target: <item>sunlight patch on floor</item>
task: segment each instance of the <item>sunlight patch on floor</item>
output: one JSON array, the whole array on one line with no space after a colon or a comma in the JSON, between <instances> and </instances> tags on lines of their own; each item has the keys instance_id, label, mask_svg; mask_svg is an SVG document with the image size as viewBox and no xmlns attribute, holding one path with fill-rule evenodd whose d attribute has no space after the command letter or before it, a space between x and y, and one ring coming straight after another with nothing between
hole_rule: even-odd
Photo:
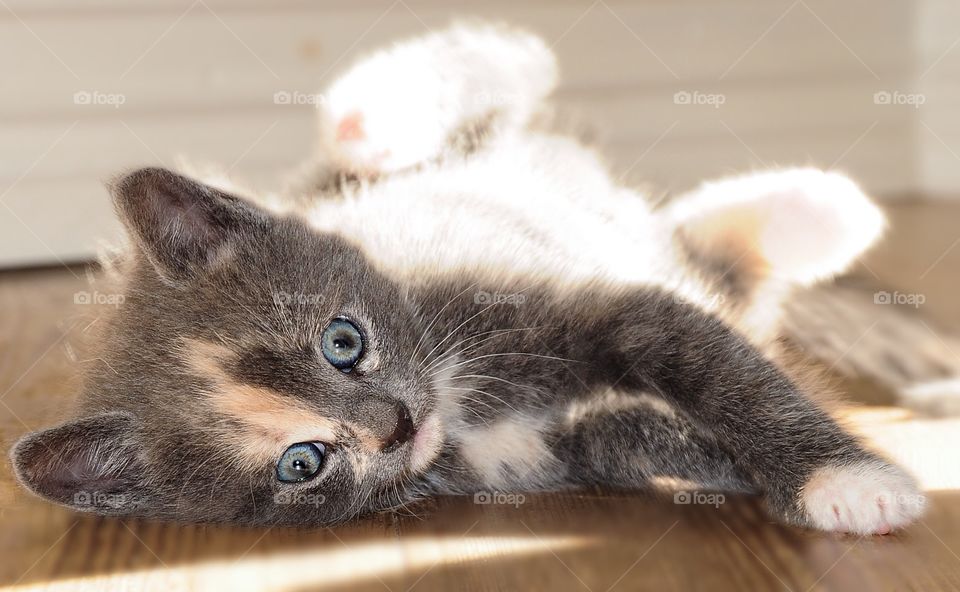
<instances>
[{"instance_id":1,"label":"sunlight patch on floor","mask_svg":"<svg viewBox=\"0 0 960 592\"><path fill-rule=\"evenodd\" d=\"M114 589L141 590L210 589L240 591L319 589L353 583L372 582L406 572L417 574L445 564L476 560L496 556L520 557L582 548L591 544L588 538L567 536L517 537L469 537L405 538L402 546L397 542L344 543L340 548L328 547L266 555L250 555L235 561L216 561L182 566L160 567L152 569L39 583L13 588L19 590L69 591Z\"/></svg>"},{"instance_id":2,"label":"sunlight patch on floor","mask_svg":"<svg viewBox=\"0 0 960 592\"><path fill-rule=\"evenodd\" d=\"M846 425L861 435L878 450L910 471L919 481L922 489L929 491L960 489L960 465L956 459L956 451L960 449L960 417L934 418L920 416L908 410L897 408L873 407L848 408L840 415Z\"/></svg>"}]
</instances>

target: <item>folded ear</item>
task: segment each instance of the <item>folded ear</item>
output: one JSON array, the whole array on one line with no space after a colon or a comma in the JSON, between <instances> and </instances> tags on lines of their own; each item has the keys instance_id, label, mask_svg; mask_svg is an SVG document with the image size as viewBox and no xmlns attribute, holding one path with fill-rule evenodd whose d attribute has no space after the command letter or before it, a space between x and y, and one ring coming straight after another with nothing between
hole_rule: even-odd
<instances>
[{"instance_id":1,"label":"folded ear","mask_svg":"<svg viewBox=\"0 0 960 592\"><path fill-rule=\"evenodd\" d=\"M146 507L147 497L135 419L126 413L107 413L81 419L52 428L27 435L18 442L11 453L14 469L20 482L37 494L50 500L79 510L104 514L132 514Z\"/></svg>"},{"instance_id":2,"label":"folded ear","mask_svg":"<svg viewBox=\"0 0 960 592\"><path fill-rule=\"evenodd\" d=\"M113 183L111 188L118 214L151 262L163 278L173 283L181 282L221 261L228 255L231 243L245 231L265 223L266 218L264 213L237 197L170 171L159 168L144 168L128 174Z\"/></svg>"},{"instance_id":3,"label":"folded ear","mask_svg":"<svg viewBox=\"0 0 960 592\"><path fill-rule=\"evenodd\" d=\"M678 199L664 213L676 228L683 242L694 254L708 259L741 277L759 279L771 278L801 285L809 285L843 272L880 237L885 227L885 219L878 207L869 200L851 180L839 174L810 169L789 169L711 182Z\"/></svg>"}]
</instances>

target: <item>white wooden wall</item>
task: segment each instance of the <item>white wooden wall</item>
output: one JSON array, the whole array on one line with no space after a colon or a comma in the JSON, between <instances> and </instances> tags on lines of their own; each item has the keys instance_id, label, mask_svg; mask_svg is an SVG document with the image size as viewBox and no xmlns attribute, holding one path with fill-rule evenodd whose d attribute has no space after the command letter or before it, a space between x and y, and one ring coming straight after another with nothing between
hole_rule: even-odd
<instances>
[{"instance_id":1,"label":"white wooden wall","mask_svg":"<svg viewBox=\"0 0 960 592\"><path fill-rule=\"evenodd\" d=\"M946 1L866 0L532 0L518 1L420 0L274 0L3 0L0 8L0 244L0 266L80 260L93 254L98 239L114 236L117 230L102 181L127 167L174 162L177 157L229 165L238 177L266 185L309 153L314 130L311 107L274 104L275 91L313 93L364 51L398 38L440 27L455 17L473 16L519 23L542 34L558 52L564 78L559 102L580 120L594 125L616 171L662 191L680 191L706 177L775 165L810 164L847 170L878 196L894 196L932 188L947 194L960 188L955 158L960 151L960 124L949 101L960 93L955 75L960 63L949 51L922 80L919 75L953 43L960 10ZM937 94L922 106L877 104L875 92ZM681 104L674 99L677 92L722 96L722 106Z\"/></svg>"}]
</instances>

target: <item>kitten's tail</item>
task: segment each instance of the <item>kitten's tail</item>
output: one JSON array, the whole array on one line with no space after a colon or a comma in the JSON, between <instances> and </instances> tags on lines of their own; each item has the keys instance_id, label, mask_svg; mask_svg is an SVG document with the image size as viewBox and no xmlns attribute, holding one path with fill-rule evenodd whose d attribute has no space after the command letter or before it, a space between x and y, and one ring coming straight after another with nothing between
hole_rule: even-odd
<instances>
[{"instance_id":1,"label":"kitten's tail","mask_svg":"<svg viewBox=\"0 0 960 592\"><path fill-rule=\"evenodd\" d=\"M873 390L878 388L893 394L898 404L931 415L960 415L960 335L945 329L918 312L917 296L876 289L862 280L845 278L833 283L802 290L785 303L782 331L785 337L805 354L823 363L829 370L842 376L866 381Z\"/></svg>"}]
</instances>

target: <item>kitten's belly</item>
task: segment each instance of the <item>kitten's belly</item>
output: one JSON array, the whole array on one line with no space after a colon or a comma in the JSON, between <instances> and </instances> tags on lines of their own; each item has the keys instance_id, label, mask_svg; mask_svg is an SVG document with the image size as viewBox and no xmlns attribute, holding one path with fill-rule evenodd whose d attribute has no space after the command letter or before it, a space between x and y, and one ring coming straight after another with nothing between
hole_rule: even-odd
<instances>
[{"instance_id":1,"label":"kitten's belly","mask_svg":"<svg viewBox=\"0 0 960 592\"><path fill-rule=\"evenodd\" d=\"M543 153L531 159L528 151L501 152L460 165L387 180L343 201L321 203L308 217L319 230L336 233L358 246L381 271L405 281L443 275L486 273L499 278L532 278L575 283L601 279L632 284L674 285L680 265L666 229L660 228L640 195L612 186L602 168L579 147L571 153L558 154L564 166L542 169ZM569 143L559 143L560 153L569 148ZM557 153L558 143L548 145Z\"/></svg>"}]
</instances>

